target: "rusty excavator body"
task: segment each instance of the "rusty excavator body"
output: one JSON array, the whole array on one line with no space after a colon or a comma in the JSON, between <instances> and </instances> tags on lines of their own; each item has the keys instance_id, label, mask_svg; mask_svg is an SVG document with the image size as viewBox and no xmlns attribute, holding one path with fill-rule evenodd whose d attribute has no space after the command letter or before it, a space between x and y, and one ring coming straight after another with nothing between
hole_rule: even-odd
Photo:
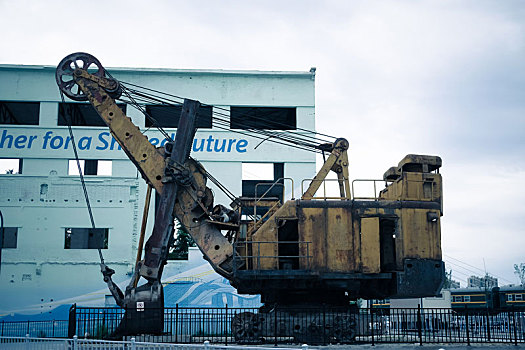
<instances>
[{"instance_id":1,"label":"rusty excavator body","mask_svg":"<svg viewBox=\"0 0 525 350\"><path fill-rule=\"evenodd\" d=\"M442 179L439 173L442 161L438 156L408 155L395 166L386 171L381 181L386 187L369 199L353 197L348 173L347 140L338 138L332 144L320 144L317 149L329 154L320 170L299 199L284 201L283 197L235 198L230 208L214 204L212 191L207 187L208 174L200 163L189 156L196 128L195 123L200 105L198 101L185 98L175 138L159 149L154 147L115 103L122 93L122 84L110 76L95 57L85 53L75 53L64 58L57 67L56 80L61 92L75 101L89 101L110 129L112 135L148 183L160 196L152 233L145 245L143 257L139 256L131 281L124 292L112 281L113 270L102 263L101 268L104 279L116 301L127 312L115 334L122 336L136 334L161 334L164 328L162 274L169 249L173 244L175 219L190 234L206 259L216 272L229 280L239 293L260 294L264 305L258 315L243 313L232 320L232 331L239 342L292 332L300 338L301 331L293 324L279 330L261 325L272 312L274 318L285 319L301 308L322 305L347 310L356 298L372 299L435 296L440 292L444 276L440 237L440 219L442 215ZM333 327L332 335L338 342L353 341L357 333L358 316L340 318L328 315L336 323L346 322ZM315 195L331 171L337 175L340 196L329 198Z\"/></svg>"}]
</instances>

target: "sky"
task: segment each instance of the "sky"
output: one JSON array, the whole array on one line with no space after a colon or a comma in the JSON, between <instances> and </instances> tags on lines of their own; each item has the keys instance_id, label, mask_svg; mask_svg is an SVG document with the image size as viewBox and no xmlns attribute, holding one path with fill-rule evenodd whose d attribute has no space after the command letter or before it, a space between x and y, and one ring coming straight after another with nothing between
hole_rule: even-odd
<instances>
[{"instance_id":1,"label":"sky","mask_svg":"<svg viewBox=\"0 0 525 350\"><path fill-rule=\"evenodd\" d=\"M316 127L318 131L350 140L350 173L352 178L381 178L384 171L409 153L438 155L443 159L444 213L442 220L442 242L444 259L454 278L464 283L466 276L488 272L500 278L500 285L519 281L513 271L513 264L525 262L525 203L525 19L525 1L447 1L307 1L203 1L56 1L0 0L0 64L20 64L55 65L68 54L79 51L91 53L107 67L148 67L152 68L284 70L305 71L316 66Z\"/></svg>"}]
</instances>

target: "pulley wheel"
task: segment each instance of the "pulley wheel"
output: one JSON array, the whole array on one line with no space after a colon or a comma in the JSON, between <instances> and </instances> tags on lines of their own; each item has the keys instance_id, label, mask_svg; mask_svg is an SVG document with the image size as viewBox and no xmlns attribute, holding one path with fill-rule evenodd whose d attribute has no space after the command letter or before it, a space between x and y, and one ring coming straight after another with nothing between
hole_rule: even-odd
<instances>
[{"instance_id":1,"label":"pulley wheel","mask_svg":"<svg viewBox=\"0 0 525 350\"><path fill-rule=\"evenodd\" d=\"M56 82L62 92L71 99L77 101L87 101L87 96L82 91L75 81L73 75L76 68L81 68L98 77L105 77L105 71L100 62L93 56L89 54L81 52L77 52L66 56L58 65L56 71Z\"/></svg>"}]
</instances>

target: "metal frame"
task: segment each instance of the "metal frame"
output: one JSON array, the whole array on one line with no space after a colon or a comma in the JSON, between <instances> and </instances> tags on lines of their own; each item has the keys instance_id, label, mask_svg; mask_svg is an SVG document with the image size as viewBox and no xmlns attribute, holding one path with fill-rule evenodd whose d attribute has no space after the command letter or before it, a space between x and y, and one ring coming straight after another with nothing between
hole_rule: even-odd
<instances>
[{"instance_id":1,"label":"metal frame","mask_svg":"<svg viewBox=\"0 0 525 350\"><path fill-rule=\"evenodd\" d=\"M292 256L276 255L236 255L234 261L234 272L238 271L237 270L237 260L246 260L247 263L249 259L255 259L257 262L256 267L248 268L248 264L242 265L244 264L239 265L247 268L244 270L257 270L261 271L260 265L261 259L272 259L289 258L306 259L306 269L298 269L296 270L309 271L310 269L310 261L313 257L313 255L310 255L310 250L309 245L313 242L305 241L247 241L241 242L239 241L234 243L234 248L236 252L239 246L245 246L248 252L248 245L257 245L257 252L261 252L261 244L272 244L276 245L283 244L296 244L300 246L302 244L306 244L306 255L296 255ZM270 269L279 271L279 268L274 268Z\"/></svg>"}]
</instances>

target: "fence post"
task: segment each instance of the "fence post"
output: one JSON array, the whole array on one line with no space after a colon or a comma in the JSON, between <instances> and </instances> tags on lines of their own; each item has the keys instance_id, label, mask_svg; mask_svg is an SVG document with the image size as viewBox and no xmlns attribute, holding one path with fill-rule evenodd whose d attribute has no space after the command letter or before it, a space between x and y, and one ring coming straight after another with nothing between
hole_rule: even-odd
<instances>
[{"instance_id":1,"label":"fence post","mask_svg":"<svg viewBox=\"0 0 525 350\"><path fill-rule=\"evenodd\" d=\"M210 343L207 339L205 342L204 340L204 348L205 350L209 350Z\"/></svg>"},{"instance_id":2,"label":"fence post","mask_svg":"<svg viewBox=\"0 0 525 350\"><path fill-rule=\"evenodd\" d=\"M68 338L73 338L76 334L76 321L77 323L76 314L76 304L73 304L70 308L69 312L68 323Z\"/></svg>"},{"instance_id":3,"label":"fence post","mask_svg":"<svg viewBox=\"0 0 525 350\"><path fill-rule=\"evenodd\" d=\"M470 346L470 335L469 322L469 318L468 309L466 305L465 306L465 317L466 331L467 341L467 345Z\"/></svg>"},{"instance_id":4,"label":"fence post","mask_svg":"<svg viewBox=\"0 0 525 350\"><path fill-rule=\"evenodd\" d=\"M30 322L28 319L27 324L26 334L29 335L30 329Z\"/></svg>"},{"instance_id":5,"label":"fence post","mask_svg":"<svg viewBox=\"0 0 525 350\"><path fill-rule=\"evenodd\" d=\"M277 305L275 305L274 308L274 345L276 346L278 345L277 330Z\"/></svg>"},{"instance_id":6,"label":"fence post","mask_svg":"<svg viewBox=\"0 0 525 350\"><path fill-rule=\"evenodd\" d=\"M514 332L514 341L516 347L518 344L517 332L517 328L516 317L514 307L512 307L513 318Z\"/></svg>"},{"instance_id":7,"label":"fence post","mask_svg":"<svg viewBox=\"0 0 525 350\"><path fill-rule=\"evenodd\" d=\"M176 306L176 310L175 325L175 343L178 343L178 332L179 314L179 306L177 302Z\"/></svg>"},{"instance_id":8,"label":"fence post","mask_svg":"<svg viewBox=\"0 0 525 350\"><path fill-rule=\"evenodd\" d=\"M327 345L326 338L326 304L323 303L323 345L325 346Z\"/></svg>"},{"instance_id":9,"label":"fence post","mask_svg":"<svg viewBox=\"0 0 525 350\"><path fill-rule=\"evenodd\" d=\"M29 343L29 335L28 332L25 336L25 343Z\"/></svg>"},{"instance_id":10,"label":"fence post","mask_svg":"<svg viewBox=\"0 0 525 350\"><path fill-rule=\"evenodd\" d=\"M487 329L487 341L490 342L491 340L491 334L490 323L490 319L489 310L487 309L486 317Z\"/></svg>"},{"instance_id":11,"label":"fence post","mask_svg":"<svg viewBox=\"0 0 525 350\"><path fill-rule=\"evenodd\" d=\"M421 310L421 306L422 305L418 304L417 315L417 326L419 341L421 347L423 345L422 334L422 327Z\"/></svg>"},{"instance_id":12,"label":"fence post","mask_svg":"<svg viewBox=\"0 0 525 350\"><path fill-rule=\"evenodd\" d=\"M135 338L133 336L130 340L131 350L136 350Z\"/></svg>"},{"instance_id":13,"label":"fence post","mask_svg":"<svg viewBox=\"0 0 525 350\"><path fill-rule=\"evenodd\" d=\"M510 311L507 311L507 316L508 328L509 342L512 343L512 337L511 322Z\"/></svg>"},{"instance_id":14,"label":"fence post","mask_svg":"<svg viewBox=\"0 0 525 350\"><path fill-rule=\"evenodd\" d=\"M228 305L226 302L225 309L225 320L224 324L225 338L225 346L228 346Z\"/></svg>"},{"instance_id":15,"label":"fence post","mask_svg":"<svg viewBox=\"0 0 525 350\"><path fill-rule=\"evenodd\" d=\"M303 344L301 347L301 350L308 350L308 345L307 344Z\"/></svg>"},{"instance_id":16,"label":"fence post","mask_svg":"<svg viewBox=\"0 0 525 350\"><path fill-rule=\"evenodd\" d=\"M73 345L72 350L77 350L78 348L78 337L79 336L75 335L73 337Z\"/></svg>"},{"instance_id":17,"label":"fence post","mask_svg":"<svg viewBox=\"0 0 525 350\"><path fill-rule=\"evenodd\" d=\"M375 346L374 333L374 326L373 313L372 308L371 306L369 310L370 314L370 324L371 330L372 342L372 346Z\"/></svg>"}]
</instances>

